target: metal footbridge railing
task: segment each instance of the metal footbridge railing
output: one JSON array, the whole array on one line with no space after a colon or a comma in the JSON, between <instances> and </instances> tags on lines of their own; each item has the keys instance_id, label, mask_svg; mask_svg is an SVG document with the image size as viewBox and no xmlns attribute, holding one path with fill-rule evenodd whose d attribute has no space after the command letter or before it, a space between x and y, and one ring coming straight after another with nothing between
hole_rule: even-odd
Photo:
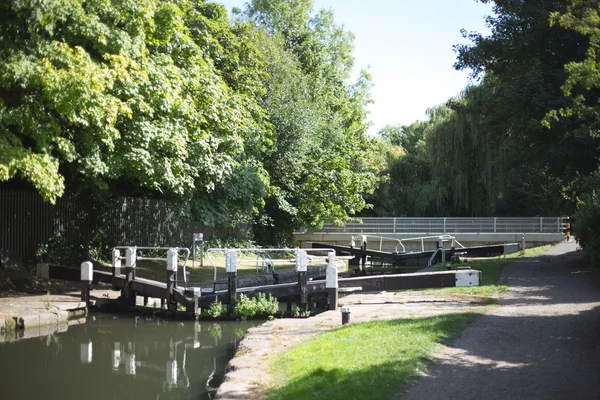
<instances>
[{"instance_id":1,"label":"metal footbridge railing","mask_svg":"<svg viewBox=\"0 0 600 400\"><path fill-rule=\"evenodd\" d=\"M451 217L366 217L357 222L347 223L341 226L325 223L322 229L311 229L306 232L335 233L447 233L560 233L564 232L566 225L569 221L569 217L477 217L473 218Z\"/></svg>"}]
</instances>

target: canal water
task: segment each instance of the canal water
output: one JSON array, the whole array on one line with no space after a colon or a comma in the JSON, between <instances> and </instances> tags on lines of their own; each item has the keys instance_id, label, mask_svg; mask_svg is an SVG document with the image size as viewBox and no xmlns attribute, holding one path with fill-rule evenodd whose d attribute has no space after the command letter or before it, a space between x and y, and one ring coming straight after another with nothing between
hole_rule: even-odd
<instances>
[{"instance_id":1,"label":"canal water","mask_svg":"<svg viewBox=\"0 0 600 400\"><path fill-rule=\"evenodd\" d=\"M15 341L0 344L0 399L43 399L47 400L82 399L129 399L159 400L170 399L212 399L224 376L227 364L234 354L237 345L249 327L256 325L260 322L214 322L169 321L143 317L128 317L108 315L94 315L88 317L84 324L69 327L67 331L46 336Z\"/></svg>"}]
</instances>

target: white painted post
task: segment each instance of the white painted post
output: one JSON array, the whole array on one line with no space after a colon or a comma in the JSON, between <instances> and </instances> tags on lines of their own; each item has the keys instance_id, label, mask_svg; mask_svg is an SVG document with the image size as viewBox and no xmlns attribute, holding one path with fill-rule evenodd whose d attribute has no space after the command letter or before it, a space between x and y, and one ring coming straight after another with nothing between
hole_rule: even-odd
<instances>
[{"instance_id":1,"label":"white painted post","mask_svg":"<svg viewBox=\"0 0 600 400\"><path fill-rule=\"evenodd\" d=\"M543 217L540 217L540 233L543 233Z\"/></svg>"},{"instance_id":2,"label":"white painted post","mask_svg":"<svg viewBox=\"0 0 600 400\"><path fill-rule=\"evenodd\" d=\"M497 231L497 217L494 217L494 225L493 230L495 234Z\"/></svg>"},{"instance_id":3,"label":"white painted post","mask_svg":"<svg viewBox=\"0 0 600 400\"><path fill-rule=\"evenodd\" d=\"M445 252L443 246L443 239L440 235L440 237L438 237L438 249L441 253L441 256L442 264L445 265Z\"/></svg>"},{"instance_id":4,"label":"white painted post","mask_svg":"<svg viewBox=\"0 0 600 400\"><path fill-rule=\"evenodd\" d=\"M446 225L447 219L448 218L444 217L443 222L443 233L446 233Z\"/></svg>"},{"instance_id":5,"label":"white painted post","mask_svg":"<svg viewBox=\"0 0 600 400\"><path fill-rule=\"evenodd\" d=\"M135 247L128 247L126 250L126 268L128 268L135 269L136 265L137 255L137 251Z\"/></svg>"},{"instance_id":6,"label":"white painted post","mask_svg":"<svg viewBox=\"0 0 600 400\"><path fill-rule=\"evenodd\" d=\"M88 261L82 263L80 267L81 289L81 301L86 303L86 307L90 308L90 287L93 280L93 264Z\"/></svg>"},{"instance_id":7,"label":"white painted post","mask_svg":"<svg viewBox=\"0 0 600 400\"><path fill-rule=\"evenodd\" d=\"M176 280L176 276L178 267L178 263L177 248L171 248L167 250L166 280L166 296L167 308L171 311L176 311L177 307L177 303L174 297L174 291L177 286Z\"/></svg>"},{"instance_id":8,"label":"white painted post","mask_svg":"<svg viewBox=\"0 0 600 400\"><path fill-rule=\"evenodd\" d=\"M305 250L298 250L296 253L296 263L295 261L296 267L296 271L299 272L306 272L307 270L307 254Z\"/></svg>"},{"instance_id":9,"label":"white painted post","mask_svg":"<svg viewBox=\"0 0 600 400\"><path fill-rule=\"evenodd\" d=\"M175 272L178 270L178 258L177 249L175 248L169 248L167 252L167 270Z\"/></svg>"},{"instance_id":10,"label":"white painted post","mask_svg":"<svg viewBox=\"0 0 600 400\"><path fill-rule=\"evenodd\" d=\"M226 270L228 277L228 291L229 295L228 312L231 317L234 313L235 304L237 296L237 255L235 251L228 251L226 254Z\"/></svg>"},{"instance_id":11,"label":"white painted post","mask_svg":"<svg viewBox=\"0 0 600 400\"><path fill-rule=\"evenodd\" d=\"M333 310L337 309L338 301L338 271L335 265L335 252L328 252L328 266L326 270L326 290L328 294L329 300L329 310Z\"/></svg>"},{"instance_id":12,"label":"white painted post","mask_svg":"<svg viewBox=\"0 0 600 400\"><path fill-rule=\"evenodd\" d=\"M526 244L525 235L523 232L521 235L522 246L521 247L521 251L524 251L526 247Z\"/></svg>"},{"instance_id":13,"label":"white painted post","mask_svg":"<svg viewBox=\"0 0 600 400\"><path fill-rule=\"evenodd\" d=\"M113 277L121 275L121 264L122 266L120 250L116 249L112 249L112 257Z\"/></svg>"},{"instance_id":14,"label":"white painted post","mask_svg":"<svg viewBox=\"0 0 600 400\"><path fill-rule=\"evenodd\" d=\"M299 293L300 293L299 300L300 311L306 311L308 306L307 283L307 258L306 251L302 250L298 250L296 253L296 269L298 277Z\"/></svg>"},{"instance_id":15,"label":"white painted post","mask_svg":"<svg viewBox=\"0 0 600 400\"><path fill-rule=\"evenodd\" d=\"M227 273L236 272L237 270L237 255L235 251L228 251L226 254L226 271Z\"/></svg>"},{"instance_id":16,"label":"white painted post","mask_svg":"<svg viewBox=\"0 0 600 400\"><path fill-rule=\"evenodd\" d=\"M91 282L93 279L93 266L92 262L88 261L87 262L83 262L81 265L81 280L84 281Z\"/></svg>"},{"instance_id":17,"label":"white painted post","mask_svg":"<svg viewBox=\"0 0 600 400\"><path fill-rule=\"evenodd\" d=\"M135 271L137 259L137 249L134 247L128 247L126 250L126 254L125 258L126 264L126 281L127 287L122 289L121 297L125 306L132 307L136 306L136 292L131 289L131 282L135 279L136 271Z\"/></svg>"},{"instance_id":18,"label":"white painted post","mask_svg":"<svg viewBox=\"0 0 600 400\"><path fill-rule=\"evenodd\" d=\"M396 219L394 216L393 221L393 233L396 233Z\"/></svg>"}]
</instances>

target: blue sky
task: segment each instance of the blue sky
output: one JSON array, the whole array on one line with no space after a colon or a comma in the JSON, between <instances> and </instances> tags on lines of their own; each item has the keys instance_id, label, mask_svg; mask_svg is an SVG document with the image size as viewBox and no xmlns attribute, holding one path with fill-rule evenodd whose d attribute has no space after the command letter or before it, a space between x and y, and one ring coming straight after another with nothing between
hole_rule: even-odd
<instances>
[{"instance_id":1,"label":"blue sky","mask_svg":"<svg viewBox=\"0 0 600 400\"><path fill-rule=\"evenodd\" d=\"M471 0L314 0L314 9L333 9L336 24L341 24L355 35L355 66L356 70L368 68L372 76L374 86L370 92L375 103L370 106L371 134L388 124L406 124L425 119L425 110L429 107L442 103L462 90L468 82L468 71L455 71L453 67L456 57L452 49L453 44L466 42L459 33L462 28L472 31L489 32L485 25L484 16L492 14L491 7ZM243 8L245 0L216 0L226 6L229 11L233 7Z\"/></svg>"}]
</instances>

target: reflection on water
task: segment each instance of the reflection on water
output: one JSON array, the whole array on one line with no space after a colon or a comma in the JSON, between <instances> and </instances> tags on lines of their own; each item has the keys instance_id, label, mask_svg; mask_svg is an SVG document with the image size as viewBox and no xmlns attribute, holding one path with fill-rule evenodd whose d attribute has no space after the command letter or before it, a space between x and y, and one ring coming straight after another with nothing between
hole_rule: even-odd
<instances>
[{"instance_id":1,"label":"reflection on water","mask_svg":"<svg viewBox=\"0 0 600 400\"><path fill-rule=\"evenodd\" d=\"M250 322L178 322L136 317L93 316L84 324L71 327L65 332L38 338L0 344L0 389L3 399L67 399L74 398L97 399L211 399L224 376L226 365L233 355L238 342L248 328L257 324Z\"/></svg>"}]
</instances>

